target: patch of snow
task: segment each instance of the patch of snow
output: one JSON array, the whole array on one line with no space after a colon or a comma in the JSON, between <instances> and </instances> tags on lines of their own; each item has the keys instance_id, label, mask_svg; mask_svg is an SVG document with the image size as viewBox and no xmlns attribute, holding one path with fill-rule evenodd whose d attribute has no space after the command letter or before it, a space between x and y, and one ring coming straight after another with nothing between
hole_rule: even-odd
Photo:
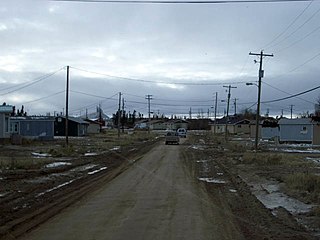
<instances>
[{"instance_id":1,"label":"patch of snow","mask_svg":"<svg viewBox=\"0 0 320 240\"><path fill-rule=\"evenodd\" d=\"M6 192L4 193L0 193L0 198L4 197L10 193Z\"/></svg>"},{"instance_id":2,"label":"patch of snow","mask_svg":"<svg viewBox=\"0 0 320 240\"><path fill-rule=\"evenodd\" d=\"M313 161L315 163L320 164L320 158L318 158L306 157L305 159L309 161Z\"/></svg>"},{"instance_id":3,"label":"patch of snow","mask_svg":"<svg viewBox=\"0 0 320 240\"><path fill-rule=\"evenodd\" d=\"M48 164L43 167L48 168L53 168L67 165L71 165L71 163L67 162L54 162L49 164Z\"/></svg>"},{"instance_id":4,"label":"patch of snow","mask_svg":"<svg viewBox=\"0 0 320 240\"><path fill-rule=\"evenodd\" d=\"M200 160L196 161L198 163L202 163L210 161L208 160Z\"/></svg>"},{"instance_id":5,"label":"patch of snow","mask_svg":"<svg viewBox=\"0 0 320 240\"><path fill-rule=\"evenodd\" d=\"M50 192L54 191L55 190L70 184L76 180L77 179L72 179L74 180L71 180L67 182L61 184L57 186L47 190L43 192L36 195L36 197L38 197Z\"/></svg>"},{"instance_id":6,"label":"patch of snow","mask_svg":"<svg viewBox=\"0 0 320 240\"><path fill-rule=\"evenodd\" d=\"M88 170L93 168L99 165L93 164L89 164L87 165L81 166L71 169L72 172L76 172L78 171L80 172Z\"/></svg>"},{"instance_id":7,"label":"patch of snow","mask_svg":"<svg viewBox=\"0 0 320 240\"><path fill-rule=\"evenodd\" d=\"M196 145L193 145L188 148L191 148L197 150L204 150L204 148L200 146Z\"/></svg>"},{"instance_id":8,"label":"patch of snow","mask_svg":"<svg viewBox=\"0 0 320 240\"><path fill-rule=\"evenodd\" d=\"M88 171L88 175L92 175L99 172L104 170L108 168L107 167L104 167L100 168L100 169L89 172Z\"/></svg>"},{"instance_id":9,"label":"patch of snow","mask_svg":"<svg viewBox=\"0 0 320 240\"><path fill-rule=\"evenodd\" d=\"M89 152L87 153L85 153L84 156L97 156L99 154L92 152L93 153Z\"/></svg>"},{"instance_id":10,"label":"patch of snow","mask_svg":"<svg viewBox=\"0 0 320 240\"><path fill-rule=\"evenodd\" d=\"M120 146L116 146L111 149L109 150L111 151L115 151L120 150Z\"/></svg>"},{"instance_id":11,"label":"patch of snow","mask_svg":"<svg viewBox=\"0 0 320 240\"><path fill-rule=\"evenodd\" d=\"M238 191L234 189L229 189L230 192L235 193Z\"/></svg>"},{"instance_id":12,"label":"patch of snow","mask_svg":"<svg viewBox=\"0 0 320 240\"><path fill-rule=\"evenodd\" d=\"M31 154L36 157L41 158L50 157L53 155L46 153L42 153L32 152Z\"/></svg>"},{"instance_id":13,"label":"patch of snow","mask_svg":"<svg viewBox=\"0 0 320 240\"><path fill-rule=\"evenodd\" d=\"M269 181L262 183L248 183L249 186L251 186L252 192L263 205L267 208L273 210L279 207L283 207L288 211L293 214L304 213L309 212L313 206L302 202L296 199L292 198L285 194L280 191L279 183L275 181Z\"/></svg>"},{"instance_id":14,"label":"patch of snow","mask_svg":"<svg viewBox=\"0 0 320 240\"><path fill-rule=\"evenodd\" d=\"M295 149L281 149L279 150L285 152L298 153L320 153L320 150L312 149L313 148L309 148L305 150Z\"/></svg>"},{"instance_id":15,"label":"patch of snow","mask_svg":"<svg viewBox=\"0 0 320 240\"><path fill-rule=\"evenodd\" d=\"M217 174L218 176L222 176L224 174L222 172L218 172Z\"/></svg>"},{"instance_id":16,"label":"patch of snow","mask_svg":"<svg viewBox=\"0 0 320 240\"><path fill-rule=\"evenodd\" d=\"M227 183L225 182L227 181L218 179L210 178L198 178L198 180L203 181L210 183L223 184Z\"/></svg>"}]
</instances>

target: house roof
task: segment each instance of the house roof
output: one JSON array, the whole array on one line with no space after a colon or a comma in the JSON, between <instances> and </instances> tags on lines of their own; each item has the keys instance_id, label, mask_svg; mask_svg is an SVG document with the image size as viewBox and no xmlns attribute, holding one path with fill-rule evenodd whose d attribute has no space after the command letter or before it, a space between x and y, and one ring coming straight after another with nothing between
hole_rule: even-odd
<instances>
[{"instance_id":1,"label":"house roof","mask_svg":"<svg viewBox=\"0 0 320 240\"><path fill-rule=\"evenodd\" d=\"M249 124L250 122L250 120L242 118L242 117L237 115L235 116L229 116L228 120L228 124L236 125L241 124ZM227 118L228 117L224 117L220 119L216 119L216 124L226 124ZM214 121L211 123L214 124Z\"/></svg>"},{"instance_id":2,"label":"house roof","mask_svg":"<svg viewBox=\"0 0 320 240\"><path fill-rule=\"evenodd\" d=\"M72 117L68 116L68 120L71 121L81 124L84 124L89 125L89 123L85 121L81 118L77 117ZM59 116L55 118L64 118L64 119L67 117L63 116Z\"/></svg>"},{"instance_id":3,"label":"house roof","mask_svg":"<svg viewBox=\"0 0 320 240\"><path fill-rule=\"evenodd\" d=\"M283 118L279 120L278 124L281 125L308 125L313 124L311 119L309 118L303 118L289 119Z\"/></svg>"}]
</instances>

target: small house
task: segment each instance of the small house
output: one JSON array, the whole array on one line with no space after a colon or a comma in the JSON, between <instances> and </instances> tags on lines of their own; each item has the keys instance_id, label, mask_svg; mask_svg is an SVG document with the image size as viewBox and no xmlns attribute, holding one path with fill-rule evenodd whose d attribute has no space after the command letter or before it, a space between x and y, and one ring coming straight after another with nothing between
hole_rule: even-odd
<instances>
[{"instance_id":1,"label":"small house","mask_svg":"<svg viewBox=\"0 0 320 240\"><path fill-rule=\"evenodd\" d=\"M10 138L10 117L13 112L13 106L9 105L6 105L4 102L4 104L0 106L0 139L3 139Z\"/></svg>"},{"instance_id":2,"label":"small house","mask_svg":"<svg viewBox=\"0 0 320 240\"><path fill-rule=\"evenodd\" d=\"M224 117L220 119L216 119L216 122L211 123L211 129L214 133L214 128L216 128L216 133L225 133L226 125L227 125L227 129L228 133L233 134L239 135L250 134L250 121L246 119L241 119L240 117L234 116L229 116L228 120L228 122L226 117ZM226 123L227 120L227 124Z\"/></svg>"},{"instance_id":3,"label":"small house","mask_svg":"<svg viewBox=\"0 0 320 240\"><path fill-rule=\"evenodd\" d=\"M85 136L87 135L87 131L89 124L89 123L80 118L72 117L68 117L68 136L75 136L79 137L80 136ZM66 117L64 116L57 116L55 119L54 128L54 132L55 136L65 136L66 124Z\"/></svg>"},{"instance_id":4,"label":"small house","mask_svg":"<svg viewBox=\"0 0 320 240\"><path fill-rule=\"evenodd\" d=\"M90 134L96 134L101 132L101 130L103 123L96 121L88 119L83 120L89 124L87 128L87 133Z\"/></svg>"},{"instance_id":5,"label":"small house","mask_svg":"<svg viewBox=\"0 0 320 240\"><path fill-rule=\"evenodd\" d=\"M54 118L52 117L40 116L27 116L23 117L11 117L10 130L11 134L15 135L19 135L25 138L32 139L49 140L53 140L54 136Z\"/></svg>"},{"instance_id":6,"label":"small house","mask_svg":"<svg viewBox=\"0 0 320 240\"><path fill-rule=\"evenodd\" d=\"M312 118L307 118L287 119L284 118L279 120L278 124L280 129L279 140L281 142L307 143L318 145L320 144L320 123L317 121L310 119Z\"/></svg>"}]
</instances>

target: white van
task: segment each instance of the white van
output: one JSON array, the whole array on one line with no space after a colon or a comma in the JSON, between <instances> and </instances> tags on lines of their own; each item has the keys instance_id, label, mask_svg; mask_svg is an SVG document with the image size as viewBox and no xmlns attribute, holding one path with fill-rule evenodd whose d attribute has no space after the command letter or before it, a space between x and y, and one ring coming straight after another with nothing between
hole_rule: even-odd
<instances>
[{"instance_id":1,"label":"white van","mask_svg":"<svg viewBox=\"0 0 320 240\"><path fill-rule=\"evenodd\" d=\"M187 130L184 128L180 128L176 130L178 131L177 132L180 137L186 138Z\"/></svg>"}]
</instances>

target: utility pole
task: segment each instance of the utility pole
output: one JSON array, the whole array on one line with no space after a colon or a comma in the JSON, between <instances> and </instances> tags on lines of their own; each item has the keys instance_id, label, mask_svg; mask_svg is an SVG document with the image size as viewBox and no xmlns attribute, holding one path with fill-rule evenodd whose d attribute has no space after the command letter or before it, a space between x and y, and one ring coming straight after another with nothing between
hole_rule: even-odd
<instances>
[{"instance_id":1,"label":"utility pole","mask_svg":"<svg viewBox=\"0 0 320 240\"><path fill-rule=\"evenodd\" d=\"M216 134L216 123L217 109L217 104L218 96L218 92L216 92L215 95L215 106L214 121L214 134Z\"/></svg>"},{"instance_id":2,"label":"utility pole","mask_svg":"<svg viewBox=\"0 0 320 240\"><path fill-rule=\"evenodd\" d=\"M192 110L190 106L189 113L189 119L192 119Z\"/></svg>"},{"instance_id":3,"label":"utility pole","mask_svg":"<svg viewBox=\"0 0 320 240\"><path fill-rule=\"evenodd\" d=\"M283 109L281 109L281 117L283 117Z\"/></svg>"},{"instance_id":4,"label":"utility pole","mask_svg":"<svg viewBox=\"0 0 320 240\"><path fill-rule=\"evenodd\" d=\"M121 92L119 92L119 98L118 113L118 125L117 123L118 127L117 125L118 129L118 139L120 136L120 128L121 114Z\"/></svg>"},{"instance_id":5,"label":"utility pole","mask_svg":"<svg viewBox=\"0 0 320 240\"><path fill-rule=\"evenodd\" d=\"M226 118L225 129L225 139L227 142L228 138L228 129L229 113L229 106L231 94L231 88L236 88L238 87L233 87L230 85L226 86L224 86L222 87L228 88L227 106Z\"/></svg>"},{"instance_id":6,"label":"utility pole","mask_svg":"<svg viewBox=\"0 0 320 240\"><path fill-rule=\"evenodd\" d=\"M292 120L293 114L293 106L295 105L290 105L291 118Z\"/></svg>"},{"instance_id":7,"label":"utility pole","mask_svg":"<svg viewBox=\"0 0 320 240\"><path fill-rule=\"evenodd\" d=\"M258 147L259 129L260 108L261 88L261 81L264 75L264 70L262 69L262 65L263 57L273 57L273 54L264 54L262 50L260 53L254 53L250 52L249 55L260 56L259 67L259 74L258 91L258 98L257 107L256 118L256 122L255 145L255 149L257 152Z\"/></svg>"},{"instance_id":8,"label":"utility pole","mask_svg":"<svg viewBox=\"0 0 320 240\"><path fill-rule=\"evenodd\" d=\"M237 100L240 100L238 98L234 98L234 115L236 115L237 111Z\"/></svg>"},{"instance_id":9,"label":"utility pole","mask_svg":"<svg viewBox=\"0 0 320 240\"><path fill-rule=\"evenodd\" d=\"M150 102L152 99L152 95L147 95L146 98L148 101L148 134L150 134L150 127L151 123L150 125L151 120L150 115Z\"/></svg>"},{"instance_id":10,"label":"utility pole","mask_svg":"<svg viewBox=\"0 0 320 240\"><path fill-rule=\"evenodd\" d=\"M122 100L122 124L121 122L122 128L122 133L124 133L124 129L125 117L125 110L124 112L125 106L125 101L123 97Z\"/></svg>"},{"instance_id":11,"label":"utility pole","mask_svg":"<svg viewBox=\"0 0 320 240\"><path fill-rule=\"evenodd\" d=\"M65 122L66 120L65 125L65 133L66 139L65 137L66 143L67 146L68 144L68 128L69 130L68 125L68 114L69 98L69 66L67 66L67 75L66 92L66 107Z\"/></svg>"}]
</instances>

